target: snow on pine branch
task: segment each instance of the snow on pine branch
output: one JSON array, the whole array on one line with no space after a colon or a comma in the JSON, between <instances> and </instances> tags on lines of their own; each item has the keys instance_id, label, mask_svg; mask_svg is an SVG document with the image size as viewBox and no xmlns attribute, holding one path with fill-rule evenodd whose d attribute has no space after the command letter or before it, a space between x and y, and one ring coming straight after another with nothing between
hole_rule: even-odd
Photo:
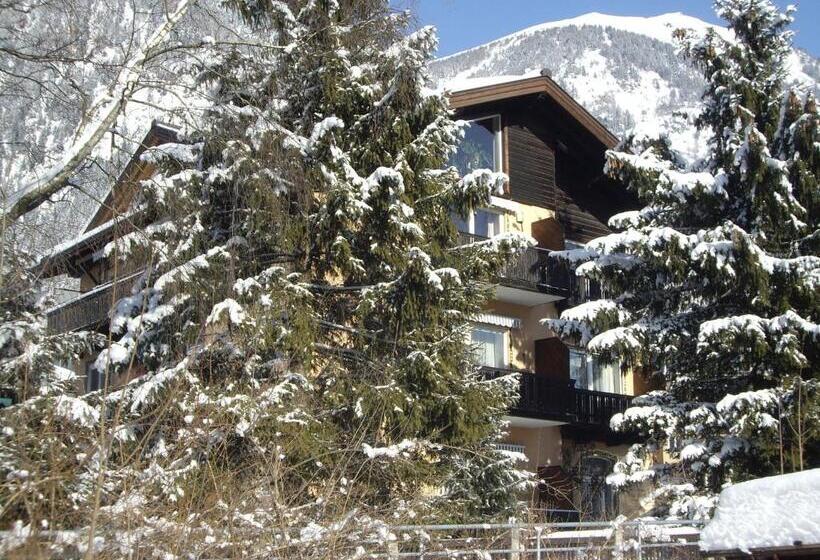
<instances>
[{"instance_id":1,"label":"snow on pine branch","mask_svg":"<svg viewBox=\"0 0 820 560\"><path fill-rule=\"evenodd\" d=\"M418 442L407 439L405 439L397 444L383 447L375 447L366 443L362 443L362 452L370 459L382 458L392 459L400 457L405 457L409 456L409 452L414 450L419 446Z\"/></svg>"},{"instance_id":2,"label":"snow on pine branch","mask_svg":"<svg viewBox=\"0 0 820 560\"><path fill-rule=\"evenodd\" d=\"M250 320L242 306L235 300L231 298L226 299L214 305L211 312L206 319L205 324L210 325L221 324L227 318L231 324L238 325L244 324Z\"/></svg>"},{"instance_id":3,"label":"snow on pine branch","mask_svg":"<svg viewBox=\"0 0 820 560\"><path fill-rule=\"evenodd\" d=\"M802 318L794 311L790 310L776 317L766 318L751 314L725 317L700 323L698 335L698 353L711 353L717 344L733 346L740 344L746 346L758 345L770 346L775 353L789 355L794 366L799 368L807 366L807 358L789 343L789 338L798 333L809 336L816 343L820 336L820 325Z\"/></svg>"},{"instance_id":4,"label":"snow on pine branch","mask_svg":"<svg viewBox=\"0 0 820 560\"><path fill-rule=\"evenodd\" d=\"M70 395L58 395L54 402L54 410L56 415L74 424L87 428L94 428L100 419L100 415L98 410L90 405L83 399L69 396Z\"/></svg>"},{"instance_id":5,"label":"snow on pine branch","mask_svg":"<svg viewBox=\"0 0 820 560\"><path fill-rule=\"evenodd\" d=\"M508 180L506 174L485 169L478 169L470 172L460 179L457 185L457 196L462 199L471 199L479 196L481 201L489 202L491 196L496 195L500 196L504 194L504 188Z\"/></svg>"},{"instance_id":6,"label":"snow on pine branch","mask_svg":"<svg viewBox=\"0 0 820 560\"><path fill-rule=\"evenodd\" d=\"M192 143L183 143L171 142L149 147L145 151L140 157L141 161L157 166L167 163L169 160L174 161L180 164L197 165L200 161L204 144L202 142Z\"/></svg>"},{"instance_id":7,"label":"snow on pine branch","mask_svg":"<svg viewBox=\"0 0 820 560\"><path fill-rule=\"evenodd\" d=\"M692 269L701 271L713 267L727 279L735 278L737 259L746 252L750 252L754 258L753 262L745 264L755 267L761 274L768 275L783 273L797 276L797 281L804 284L807 289L812 290L820 286L820 257L809 255L793 257L782 257L769 254L757 244L754 237L735 224L729 223L710 229L703 229L691 234L683 233L672 227L652 227L634 228L600 237L589 242L583 248L550 252L551 257L561 259L576 267L575 273L579 276L600 277L609 268L625 272L646 264L653 264L663 269L671 262L682 262Z\"/></svg>"},{"instance_id":8,"label":"snow on pine branch","mask_svg":"<svg viewBox=\"0 0 820 560\"><path fill-rule=\"evenodd\" d=\"M600 299L585 302L562 312L559 319L553 319L549 318L541 320L542 324L554 331L559 338L577 340L578 344L585 346L592 340L596 332L605 331L628 322L632 315L615 300Z\"/></svg>"},{"instance_id":9,"label":"snow on pine branch","mask_svg":"<svg viewBox=\"0 0 820 560\"><path fill-rule=\"evenodd\" d=\"M587 345L589 352L603 356L616 356L627 357L635 355L644 346L646 329L640 325L632 325L616 327L602 332L590 339Z\"/></svg>"},{"instance_id":10,"label":"snow on pine branch","mask_svg":"<svg viewBox=\"0 0 820 560\"><path fill-rule=\"evenodd\" d=\"M633 154L609 150L606 154L605 174L619 178L628 186L632 186L640 194L656 200L674 202L685 204L694 197L704 195L724 199L728 197L726 189L727 176L722 171L714 175L707 172L687 172L673 169L670 161L659 158L654 148L649 148L639 154Z\"/></svg>"},{"instance_id":11,"label":"snow on pine branch","mask_svg":"<svg viewBox=\"0 0 820 560\"><path fill-rule=\"evenodd\" d=\"M130 408L132 413L136 413L144 407L153 404L165 388L176 381L184 381L193 386L198 384L197 378L189 371L188 366L189 359L186 357L176 365L162 369L155 373L148 374L145 378L138 378L130 382L125 389L132 391L130 398Z\"/></svg>"}]
</instances>

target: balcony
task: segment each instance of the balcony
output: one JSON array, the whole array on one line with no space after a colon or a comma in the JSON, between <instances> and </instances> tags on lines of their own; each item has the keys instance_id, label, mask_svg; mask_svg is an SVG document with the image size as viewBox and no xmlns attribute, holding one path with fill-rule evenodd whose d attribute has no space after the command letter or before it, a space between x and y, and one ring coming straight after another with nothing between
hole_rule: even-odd
<instances>
[{"instance_id":1,"label":"balcony","mask_svg":"<svg viewBox=\"0 0 820 560\"><path fill-rule=\"evenodd\" d=\"M119 280L98 286L74 299L58 306L48 311L47 316L48 330L53 333L58 333L97 328L99 326L108 321L108 313L113 303L130 294L135 280L142 272L136 272Z\"/></svg>"},{"instance_id":2,"label":"balcony","mask_svg":"<svg viewBox=\"0 0 820 560\"><path fill-rule=\"evenodd\" d=\"M497 281L496 296L499 300L530 306L564 299L569 293L566 275L552 273L553 268L548 259L549 250L535 247L529 247L508 262L502 269L498 275ZM488 238L464 232L459 232L458 239L460 244L469 244L488 240Z\"/></svg>"},{"instance_id":3,"label":"balcony","mask_svg":"<svg viewBox=\"0 0 820 560\"><path fill-rule=\"evenodd\" d=\"M562 424L568 424L581 428L592 428L608 431L610 418L615 414L625 411L631 400L632 396L575 388L571 383L562 383L532 372L484 367L483 370L487 378L493 379L514 373L519 374L519 399L510 411L511 416Z\"/></svg>"}]
</instances>

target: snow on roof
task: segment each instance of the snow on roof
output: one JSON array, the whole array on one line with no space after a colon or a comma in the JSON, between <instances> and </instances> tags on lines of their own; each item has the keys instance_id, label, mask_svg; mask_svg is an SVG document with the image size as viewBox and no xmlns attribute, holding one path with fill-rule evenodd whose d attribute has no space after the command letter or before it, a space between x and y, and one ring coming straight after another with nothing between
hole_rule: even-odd
<instances>
[{"instance_id":1,"label":"snow on roof","mask_svg":"<svg viewBox=\"0 0 820 560\"><path fill-rule=\"evenodd\" d=\"M107 221L94 228L83 233L73 238L67 240L57 245L47 254L45 258L54 258L66 251L77 246L85 243L97 236L111 229L123 221L124 217L120 216Z\"/></svg>"},{"instance_id":2,"label":"snow on roof","mask_svg":"<svg viewBox=\"0 0 820 560\"><path fill-rule=\"evenodd\" d=\"M41 258L39 266L46 268L54 266L65 258L70 253L79 248L92 245L103 240L107 240L116 227L129 224L143 211L144 207L138 207L105 222L96 227L73 238L67 240L55 246Z\"/></svg>"},{"instance_id":3,"label":"snow on roof","mask_svg":"<svg viewBox=\"0 0 820 560\"><path fill-rule=\"evenodd\" d=\"M469 78L457 76L451 79L441 81L439 84L439 89L451 92L459 92L484 87L493 86L539 76L539 71L518 75L502 75L486 77L471 77Z\"/></svg>"},{"instance_id":4,"label":"snow on roof","mask_svg":"<svg viewBox=\"0 0 820 560\"><path fill-rule=\"evenodd\" d=\"M730 486L721 492L715 516L701 533L700 549L707 552L738 551L748 553L753 549L769 549L783 547L820 545L820 468L807 471L758 479Z\"/></svg>"}]
</instances>

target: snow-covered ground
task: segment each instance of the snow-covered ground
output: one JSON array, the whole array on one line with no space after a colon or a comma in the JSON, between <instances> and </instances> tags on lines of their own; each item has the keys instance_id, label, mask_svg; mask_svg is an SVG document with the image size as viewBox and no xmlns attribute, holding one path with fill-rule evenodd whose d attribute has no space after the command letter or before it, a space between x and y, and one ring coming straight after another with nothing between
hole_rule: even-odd
<instances>
[{"instance_id":1,"label":"snow-covered ground","mask_svg":"<svg viewBox=\"0 0 820 560\"><path fill-rule=\"evenodd\" d=\"M765 549L798 545L805 547L813 545L820 546L820 468L807 471L758 479L730 486L721 492L715 517L701 532L700 546L703 551L730 551L739 550L746 553L754 549Z\"/></svg>"}]
</instances>

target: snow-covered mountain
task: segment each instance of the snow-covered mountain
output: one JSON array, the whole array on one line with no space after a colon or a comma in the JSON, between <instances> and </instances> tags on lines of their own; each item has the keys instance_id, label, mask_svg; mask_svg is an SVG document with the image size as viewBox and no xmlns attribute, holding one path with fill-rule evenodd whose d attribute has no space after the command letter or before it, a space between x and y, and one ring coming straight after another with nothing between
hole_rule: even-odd
<instances>
[{"instance_id":1,"label":"snow-covered mountain","mask_svg":"<svg viewBox=\"0 0 820 560\"><path fill-rule=\"evenodd\" d=\"M678 54L672 36L674 29L687 28L701 34L713 25L681 13L672 13L651 17L627 17L590 13L575 18L536 25L477 47L438 59L430 65L430 72L441 88L460 89L470 84L481 84L481 78L537 75L544 70L616 134L622 135L631 129L650 135L660 130L668 131L674 146L689 157L702 153L704 144L692 123L699 106L704 83L697 71ZM788 61L791 80L816 90L820 72L820 61L802 50L795 50ZM732 39L728 29L714 27L724 38Z\"/></svg>"}]
</instances>

